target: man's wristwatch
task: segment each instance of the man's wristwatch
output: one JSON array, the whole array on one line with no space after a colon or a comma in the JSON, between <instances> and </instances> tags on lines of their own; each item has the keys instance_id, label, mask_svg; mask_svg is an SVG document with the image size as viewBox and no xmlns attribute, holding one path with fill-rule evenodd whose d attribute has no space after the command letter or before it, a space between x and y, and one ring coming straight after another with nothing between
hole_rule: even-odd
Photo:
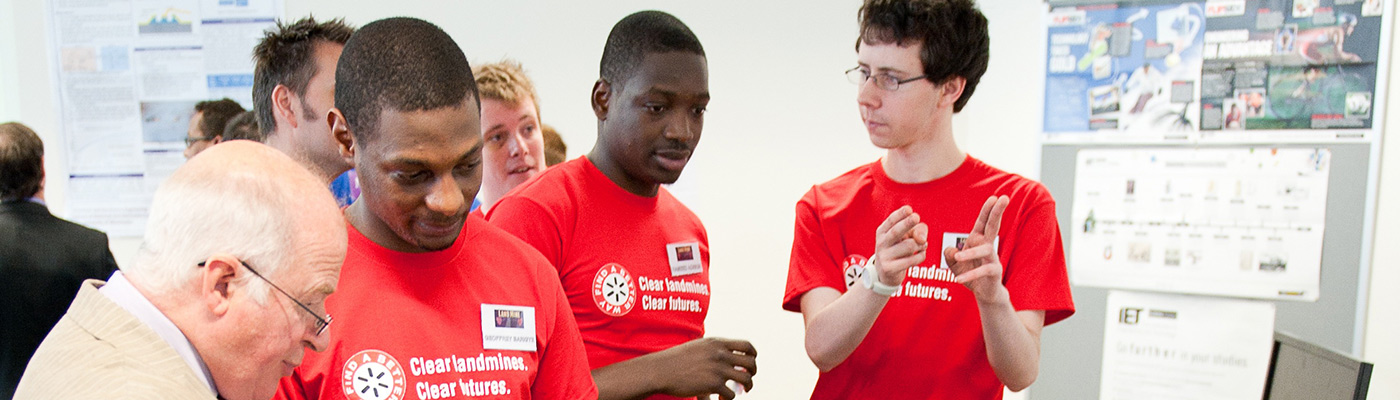
<instances>
[{"instance_id":1,"label":"man's wristwatch","mask_svg":"<svg viewBox=\"0 0 1400 400\"><path fill-rule=\"evenodd\" d=\"M898 291L898 286L893 286L885 284L879 280L878 276L879 272L875 267L873 262L872 262L864 268L861 280L862 285L874 293L882 296L889 297Z\"/></svg>"}]
</instances>

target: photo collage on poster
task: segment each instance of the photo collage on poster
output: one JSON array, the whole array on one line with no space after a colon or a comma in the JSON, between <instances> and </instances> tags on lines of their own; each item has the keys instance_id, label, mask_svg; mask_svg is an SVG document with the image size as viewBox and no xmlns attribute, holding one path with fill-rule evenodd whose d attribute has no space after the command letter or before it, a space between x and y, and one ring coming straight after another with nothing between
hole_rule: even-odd
<instances>
[{"instance_id":1,"label":"photo collage on poster","mask_svg":"<svg viewBox=\"0 0 1400 400\"><path fill-rule=\"evenodd\" d=\"M1189 139L1199 137L1222 137L1239 130L1366 130L1371 128L1385 3L1378 0L1214 0L1190 2L1147 1L1054 7L1048 21L1044 130L1050 136L1108 132L1122 138Z\"/></svg>"}]
</instances>

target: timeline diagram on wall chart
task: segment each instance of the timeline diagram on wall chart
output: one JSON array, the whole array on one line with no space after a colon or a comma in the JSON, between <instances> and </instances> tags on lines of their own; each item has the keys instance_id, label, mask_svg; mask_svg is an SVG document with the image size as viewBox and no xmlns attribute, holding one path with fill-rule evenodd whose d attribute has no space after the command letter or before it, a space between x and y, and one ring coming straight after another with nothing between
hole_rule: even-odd
<instances>
[{"instance_id":1,"label":"timeline diagram on wall chart","mask_svg":"<svg viewBox=\"0 0 1400 400\"><path fill-rule=\"evenodd\" d=\"M1327 149L1254 147L1206 149L1092 149L1078 152L1071 229L1071 279L1076 285L1269 299L1313 301L1318 298L1321 257L1330 156Z\"/></svg>"}]
</instances>

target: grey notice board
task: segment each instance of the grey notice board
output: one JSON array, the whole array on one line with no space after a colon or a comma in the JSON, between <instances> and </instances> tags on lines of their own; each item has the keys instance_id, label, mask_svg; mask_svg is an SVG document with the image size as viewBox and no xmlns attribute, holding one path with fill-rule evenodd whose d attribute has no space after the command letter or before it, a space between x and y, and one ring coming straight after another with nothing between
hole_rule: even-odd
<instances>
[{"instance_id":1,"label":"grey notice board","mask_svg":"<svg viewBox=\"0 0 1400 400\"><path fill-rule=\"evenodd\" d=\"M1363 227L1367 225L1366 215L1372 148L1370 143L1316 143L1291 145L1223 145L1218 147L1328 148L1332 152L1322 256L1319 300L1314 302L1274 301L1277 306L1276 330L1287 332L1302 340L1356 356L1358 334L1363 328L1357 312L1364 312L1366 262L1363 258ZM1076 312L1073 317L1045 328L1042 334L1041 362L1037 381L1029 390L1030 399L1097 399L1099 394L1108 289L1072 286ZM1078 151L1087 148L1182 148L1181 144L1155 146L1145 145L1060 145L1044 144L1040 163L1041 179L1057 202L1057 216L1066 248L1070 248L1070 218Z\"/></svg>"}]
</instances>

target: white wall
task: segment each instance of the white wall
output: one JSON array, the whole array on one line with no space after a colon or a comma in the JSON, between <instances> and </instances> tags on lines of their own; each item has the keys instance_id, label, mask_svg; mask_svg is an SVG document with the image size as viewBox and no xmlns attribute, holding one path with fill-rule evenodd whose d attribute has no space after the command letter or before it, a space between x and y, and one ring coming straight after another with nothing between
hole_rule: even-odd
<instances>
[{"instance_id":1,"label":"white wall","mask_svg":"<svg viewBox=\"0 0 1400 400\"><path fill-rule=\"evenodd\" d=\"M855 11L860 1L666 1L520 2L287 0L286 15L293 18L312 13L324 18L342 16L357 26L386 16L414 16L439 24L456 39L474 64L509 56L522 62L539 87L544 121L559 128L575 157L592 147L597 124L586 103L610 25L625 15L641 9L661 9L677 15L695 31L708 50L713 97L701 146L676 191L699 214L711 233L714 296L708 326L711 335L748 338L759 348L761 369L752 399L802 399L809 394L817 373L803 353L801 316L779 310L791 242L794 202L811 186L881 155L869 144L856 112L854 87L846 82L841 72L854 64ZM1042 2L1034 0L983 0L981 6L991 22L993 54L990 69L967 108L955 121L955 131L965 150L1007 170L1035 177L1039 159L1035 136L1039 126L1043 63ZM48 143L49 199L55 210L62 210L64 165L44 35L42 0L15 0L0 5L0 120L18 119L37 129ZM1370 320L1364 357L1378 364L1370 398L1400 398L1400 380L1400 345L1394 339L1400 320L1387 306L1400 304L1400 295L1384 289L1400 286L1400 272L1391 260L1400 259L1400 247L1377 245L1373 270ZM1383 164L1375 243L1400 243L1400 193L1400 165ZM119 262L129 261L139 243L132 238L112 242ZM1388 120L1400 119L1400 101L1390 101ZM1389 144L1385 154L1400 154L1399 142ZM1392 80L1390 93L1400 93L1400 86Z\"/></svg>"}]
</instances>

